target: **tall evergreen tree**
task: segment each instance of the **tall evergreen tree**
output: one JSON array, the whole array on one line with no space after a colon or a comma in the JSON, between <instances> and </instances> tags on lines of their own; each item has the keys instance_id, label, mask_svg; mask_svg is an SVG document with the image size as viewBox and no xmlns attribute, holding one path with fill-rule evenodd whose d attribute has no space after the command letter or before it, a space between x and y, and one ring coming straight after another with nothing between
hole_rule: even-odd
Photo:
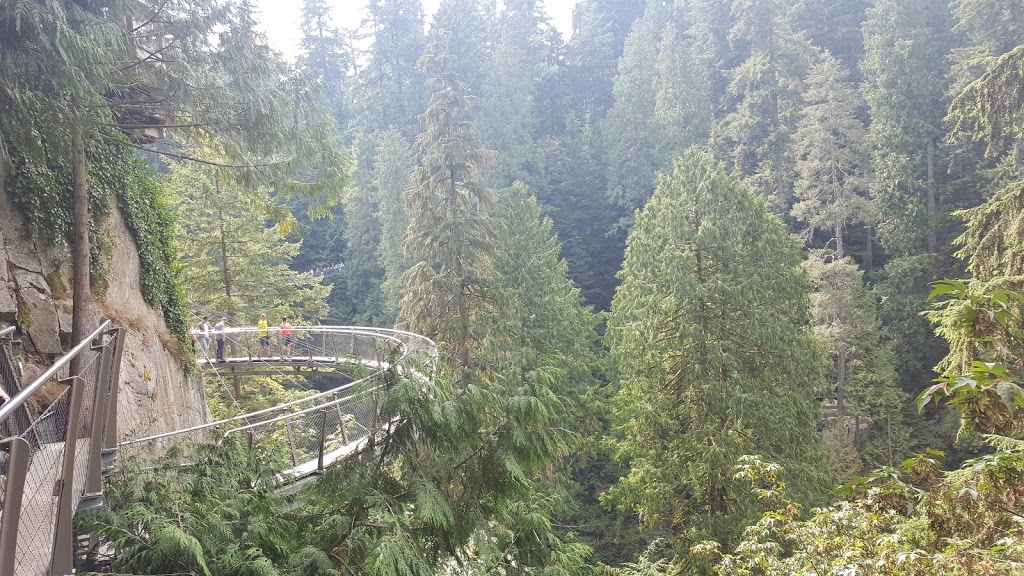
<instances>
[{"instance_id":1,"label":"tall evergreen tree","mask_svg":"<svg viewBox=\"0 0 1024 576\"><path fill-rule=\"evenodd\" d=\"M733 0L734 24L730 32L730 40L734 50L747 57L728 73L729 81L727 104L728 114L716 125L714 138L723 156L729 158L734 168L750 180L758 190L776 202L776 210L785 213L790 205L795 174L790 142L800 107L801 82L813 53L809 43L798 31L794 30L785 4L779 0Z\"/></svg>"},{"instance_id":2,"label":"tall evergreen tree","mask_svg":"<svg viewBox=\"0 0 1024 576\"><path fill-rule=\"evenodd\" d=\"M653 190L655 175L660 166L652 151L658 147L658 136L653 124L656 99L654 85L657 73L658 46L665 23L669 16L669 8L658 0L649 4L643 16L635 22L626 39L613 86L614 102L601 128L606 144L606 156L608 164L608 196L617 204L629 211L642 206Z\"/></svg>"},{"instance_id":3,"label":"tall evergreen tree","mask_svg":"<svg viewBox=\"0 0 1024 576\"><path fill-rule=\"evenodd\" d=\"M653 191L657 171L667 169L671 159L692 145L705 142L713 111L710 78L698 57L690 47L691 39L687 37L688 23L683 17L684 12L675 10L668 3L652 1L627 38L614 87L615 103L609 112L603 127L608 164L609 196L618 204L629 211L642 207Z\"/></svg>"},{"instance_id":4,"label":"tall evergreen tree","mask_svg":"<svg viewBox=\"0 0 1024 576\"><path fill-rule=\"evenodd\" d=\"M276 316L286 315L311 324L319 320L327 313L325 302L329 289L309 273L289 270L290 261L298 252L300 243L288 240L286 208L274 201L266 190L245 190L225 169L185 162L172 164L167 189L178 224L177 237L180 248L182 286L190 302L256 323L261 312ZM273 225L266 224L272 218L280 223ZM201 157L216 158L200 153Z\"/></svg>"},{"instance_id":5,"label":"tall evergreen tree","mask_svg":"<svg viewBox=\"0 0 1024 576\"><path fill-rule=\"evenodd\" d=\"M507 187L517 180L525 182L536 190L543 181L541 161L536 141L538 126L537 94L543 73L544 46L536 3L531 1L508 2L498 20L494 50L486 68L477 124L483 144L498 153L497 160L486 180L488 184L497 187Z\"/></svg>"},{"instance_id":6,"label":"tall evergreen tree","mask_svg":"<svg viewBox=\"0 0 1024 576\"><path fill-rule=\"evenodd\" d=\"M366 35L373 40L366 54L367 64L359 75L358 83L354 91L354 106L359 113L360 125L364 131L371 132L396 127L411 140L416 130L416 119L425 101L424 80L416 64L426 45L424 13L421 0L371 0L368 5L368 16L363 25Z\"/></svg>"},{"instance_id":7,"label":"tall evergreen tree","mask_svg":"<svg viewBox=\"0 0 1024 576\"><path fill-rule=\"evenodd\" d=\"M888 254L898 256L940 252L939 227L942 223L939 189L943 166L940 147L947 104L946 98L950 66L948 60L951 25L947 0L875 0L869 8L864 26L865 54L862 64L864 98L868 101L870 115L869 138L875 175L871 194L879 210L878 239Z\"/></svg>"},{"instance_id":8,"label":"tall evergreen tree","mask_svg":"<svg viewBox=\"0 0 1024 576\"><path fill-rule=\"evenodd\" d=\"M410 222L406 201L410 191L415 162L410 148L399 131L392 129L380 135L373 164L373 185L377 209L376 220L380 223L381 235L376 257L384 270L384 281L382 285L384 314L394 322L397 317L402 288L401 277L410 266L403 249L403 241Z\"/></svg>"},{"instance_id":9,"label":"tall evergreen tree","mask_svg":"<svg viewBox=\"0 0 1024 576\"><path fill-rule=\"evenodd\" d=\"M627 243L626 258L609 320L608 341L623 377L614 403L613 422L620 435L616 454L629 463L630 471L609 493L609 501L638 513L643 524L671 528L684 548L709 534L728 539L736 538L757 507L733 481L731 471L740 455L763 452L793 471L793 486L808 503L820 499L830 480L821 466L823 455L816 429L821 412L815 399L823 385L820 351L808 326L810 285L800 266L800 248L778 218L769 213L763 201L705 151L691 149L660 182L655 195L638 217Z\"/></svg>"},{"instance_id":10,"label":"tall evergreen tree","mask_svg":"<svg viewBox=\"0 0 1024 576\"><path fill-rule=\"evenodd\" d=\"M844 68L856 71L864 50L864 41L860 28L865 19L865 14L869 0L847 0L843 2L834 2L830 0L801 0L792 7L795 28L802 31L816 47L826 50L841 62Z\"/></svg>"},{"instance_id":11,"label":"tall evergreen tree","mask_svg":"<svg viewBox=\"0 0 1024 576\"><path fill-rule=\"evenodd\" d=\"M304 53L303 60L305 65L316 71L325 82L332 86L340 86L343 79L354 72L355 63L349 47L345 42L340 30L335 26L331 12L332 8L325 0L303 0L301 25L303 34L301 41L301 46Z\"/></svg>"},{"instance_id":12,"label":"tall evergreen tree","mask_svg":"<svg viewBox=\"0 0 1024 576\"><path fill-rule=\"evenodd\" d=\"M841 63L824 51L807 76L804 98L805 104L793 139L798 177L795 188L796 203L792 208L793 217L808 224L811 233L818 230L833 234L837 259L843 259L845 252L845 231L848 225L855 223L872 223L872 208L867 198L868 162L864 126L858 115L862 107L857 91L849 82Z\"/></svg>"},{"instance_id":13,"label":"tall evergreen tree","mask_svg":"<svg viewBox=\"0 0 1024 576\"><path fill-rule=\"evenodd\" d=\"M448 40L442 33L435 33L419 64L434 92L421 119L424 131L417 136L414 148L421 161L414 173L414 186L409 195L410 225L404 249L415 264L403 276L404 289L400 313L409 329L444 343L463 366L469 366L478 335L473 324L476 311L487 307L486 282L492 275L494 191L480 183L481 172L493 161L493 153L482 149L469 115L474 107L474 99L466 94L460 80L455 74L455 59L448 50Z\"/></svg>"},{"instance_id":14,"label":"tall evergreen tree","mask_svg":"<svg viewBox=\"0 0 1024 576\"><path fill-rule=\"evenodd\" d=\"M619 269L624 248L625 233L614 228L625 214L619 207L611 203L606 194L605 166L601 141L590 117L581 119L571 118L566 122L566 131L561 137L545 139L541 144L548 181L547 190L540 198L549 209L556 234L562 243L572 279L581 289L587 302L601 310L609 310L616 284L615 275Z\"/></svg>"},{"instance_id":15,"label":"tall evergreen tree","mask_svg":"<svg viewBox=\"0 0 1024 576\"><path fill-rule=\"evenodd\" d=\"M484 82L485 72L493 47L493 28L496 16L494 0L442 0L433 16L432 30L442 31L450 36L450 48L458 64L457 74L463 81L469 94L480 97Z\"/></svg>"},{"instance_id":16,"label":"tall evergreen tree","mask_svg":"<svg viewBox=\"0 0 1024 576\"><path fill-rule=\"evenodd\" d=\"M903 413L910 407L910 397L898 387L895 372L895 357L877 318L875 301L863 282L863 273L852 259L830 258L823 260L815 257L807 261L805 266L816 288L812 298L812 314L815 330L825 344L832 358L831 379L835 382L838 417L836 424L848 428L847 438L857 450L864 449L869 467L882 465L896 466L912 453L911 434ZM860 435L861 421L872 423L869 443ZM844 417L852 413L858 418L851 422ZM848 472L859 473L859 468Z\"/></svg>"},{"instance_id":17,"label":"tall evergreen tree","mask_svg":"<svg viewBox=\"0 0 1024 576\"><path fill-rule=\"evenodd\" d=\"M948 243L955 237L956 226L946 218L949 208L940 189L945 177L942 142L950 67L948 57L951 45L949 5L946 0L873 1L869 7L864 25L865 53L860 67L864 78L862 89L869 111L868 139L873 173L870 194L878 213L877 237L888 258L875 290L884 303L879 312L883 323L893 335L895 351L901 361L898 368L903 389L909 392L918 390L934 377L932 369L945 353L942 341L937 339L920 313L925 309L929 283L955 269Z\"/></svg>"}]
</instances>

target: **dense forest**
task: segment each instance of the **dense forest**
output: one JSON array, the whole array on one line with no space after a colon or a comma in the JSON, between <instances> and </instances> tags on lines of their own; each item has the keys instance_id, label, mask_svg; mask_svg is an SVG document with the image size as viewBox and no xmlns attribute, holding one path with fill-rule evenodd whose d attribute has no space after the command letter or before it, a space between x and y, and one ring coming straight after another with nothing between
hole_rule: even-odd
<instances>
[{"instance_id":1,"label":"dense forest","mask_svg":"<svg viewBox=\"0 0 1024 576\"><path fill-rule=\"evenodd\" d=\"M358 29L338 28L327 0L302 0L301 57L288 63L265 42L249 0L0 0L0 175L6 195L40 236L67 248L75 269L75 310L89 306L88 287L101 285L112 266L99 222L117 210L139 244L146 300L161 312L189 364L188 314L210 310L250 324L263 313L311 324L395 326L433 338L443 358L429 383L400 378L383 409L397 424L387 440L337 465L297 495L276 496L269 448L227 443L151 469L126 464L108 480L106 509L78 517L80 531L95 536L81 569L127 574L419 576L430 574L537 574L542 576L1024 574L1024 392L1016 385L1024 358L1024 0L578 0L568 38L551 25L541 0L443 0L431 16L418 0L369 0ZM249 383L247 399L208 388L215 414L303 394L285 382Z\"/></svg>"}]
</instances>

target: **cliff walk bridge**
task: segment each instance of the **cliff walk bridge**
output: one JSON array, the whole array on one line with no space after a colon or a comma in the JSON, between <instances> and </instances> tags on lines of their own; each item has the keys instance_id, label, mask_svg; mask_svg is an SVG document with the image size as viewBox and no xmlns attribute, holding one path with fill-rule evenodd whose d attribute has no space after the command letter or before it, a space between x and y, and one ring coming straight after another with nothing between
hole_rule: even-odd
<instances>
[{"instance_id":1,"label":"cliff walk bridge","mask_svg":"<svg viewBox=\"0 0 1024 576\"><path fill-rule=\"evenodd\" d=\"M388 384L398 377L425 378L436 363L437 346L425 337L397 330L340 326L301 326L292 328L291 356L270 328L271 349L261 348L259 328L231 328L212 336L211 355L219 335L225 339L225 357L221 362L208 358L199 345L197 364L204 378L224 387L226 394L238 407L241 377L254 375L290 379L308 392L300 399L189 428L119 442L117 428L118 383L127 330L106 321L32 382L24 383L12 356L15 327L0 330L0 384L11 397L0 409L0 576L61 576L72 573L74 549L72 522L75 512L101 506L103 477L120 458L155 459L174 446L187 455L190 446L215 443L234 434L285 454L286 464L277 476L283 490L291 490L362 447L372 435L384 432L387 422L381 422L381 406ZM318 375L322 390L309 389L300 383L310 374Z\"/></svg>"}]
</instances>

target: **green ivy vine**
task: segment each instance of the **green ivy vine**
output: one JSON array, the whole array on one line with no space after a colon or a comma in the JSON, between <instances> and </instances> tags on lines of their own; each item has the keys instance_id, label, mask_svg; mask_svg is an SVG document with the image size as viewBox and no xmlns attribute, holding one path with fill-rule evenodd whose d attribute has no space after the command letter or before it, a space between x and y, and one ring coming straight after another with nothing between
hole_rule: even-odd
<instances>
[{"instance_id":1,"label":"green ivy vine","mask_svg":"<svg viewBox=\"0 0 1024 576\"><path fill-rule=\"evenodd\" d=\"M116 198L127 226L134 238L140 260L140 281L144 300L155 309L161 311L168 327L186 350L190 349L186 301L178 283L177 254L173 239L174 221L152 169L131 148L117 143L121 135L109 134L104 138L96 138L87 142L91 250L90 259L91 284L97 292L106 292L113 242L103 225L111 210L111 200ZM29 235L45 240L62 249L67 249L72 240L73 211L72 200L72 170L66 155L52 149L43 143L45 161L33 161L15 151L12 156L14 168L3 183L13 203L26 217Z\"/></svg>"}]
</instances>

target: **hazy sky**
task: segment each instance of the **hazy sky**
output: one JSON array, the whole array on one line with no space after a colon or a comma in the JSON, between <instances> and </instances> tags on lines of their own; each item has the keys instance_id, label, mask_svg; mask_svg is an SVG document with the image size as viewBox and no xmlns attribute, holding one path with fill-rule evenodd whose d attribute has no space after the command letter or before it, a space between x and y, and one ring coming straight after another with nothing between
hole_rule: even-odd
<instances>
[{"instance_id":1,"label":"hazy sky","mask_svg":"<svg viewBox=\"0 0 1024 576\"><path fill-rule=\"evenodd\" d=\"M271 45L284 54L286 58L293 59L297 56L300 33L299 26L302 0L257 0L256 4L259 8L262 25ZM335 23L341 27L353 28L358 26L363 17L366 0L331 0L335 7ZM571 31L571 20L572 12L577 0L544 0L543 3L555 26L567 37ZM435 11L440 0L422 0L428 17Z\"/></svg>"}]
</instances>

